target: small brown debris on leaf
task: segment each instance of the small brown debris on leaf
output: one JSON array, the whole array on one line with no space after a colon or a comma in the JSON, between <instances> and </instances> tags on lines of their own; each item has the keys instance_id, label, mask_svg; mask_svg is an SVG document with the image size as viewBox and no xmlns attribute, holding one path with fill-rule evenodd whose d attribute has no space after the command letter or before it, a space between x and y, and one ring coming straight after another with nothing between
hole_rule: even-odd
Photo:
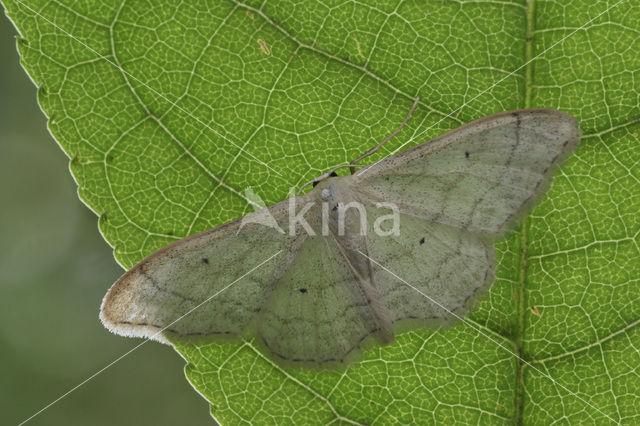
<instances>
[{"instance_id":1,"label":"small brown debris on leaf","mask_svg":"<svg viewBox=\"0 0 640 426\"><path fill-rule=\"evenodd\" d=\"M259 43L263 51L268 55L270 55L270 51L266 44L262 39L258 39L258 43Z\"/></svg>"}]
</instances>

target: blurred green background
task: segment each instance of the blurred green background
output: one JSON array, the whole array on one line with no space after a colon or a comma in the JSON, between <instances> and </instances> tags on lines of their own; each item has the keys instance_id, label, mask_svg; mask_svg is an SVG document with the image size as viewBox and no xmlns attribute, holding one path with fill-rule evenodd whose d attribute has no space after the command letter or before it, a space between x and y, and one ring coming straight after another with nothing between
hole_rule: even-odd
<instances>
[{"instance_id":1,"label":"blurred green background","mask_svg":"<svg viewBox=\"0 0 640 426\"><path fill-rule=\"evenodd\" d=\"M0 392L0 424L18 424L135 346L141 341L114 336L103 328L97 316L102 296L123 271L114 260L111 249L98 232L96 215L81 203L76 194L76 185L68 170L68 159L47 132L45 118L37 106L36 89L21 67L15 45L15 28L2 13L0 20L0 210ZM206 402L190 386L183 376L184 361L170 347L150 341L33 419L29 425L114 425L192 425L212 423Z\"/></svg>"}]
</instances>

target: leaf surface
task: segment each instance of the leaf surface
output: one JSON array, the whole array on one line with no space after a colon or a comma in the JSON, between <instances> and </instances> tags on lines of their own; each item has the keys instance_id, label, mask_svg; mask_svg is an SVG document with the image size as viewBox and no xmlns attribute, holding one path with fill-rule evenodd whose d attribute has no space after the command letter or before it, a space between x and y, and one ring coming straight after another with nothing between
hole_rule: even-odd
<instances>
[{"instance_id":1,"label":"leaf surface","mask_svg":"<svg viewBox=\"0 0 640 426\"><path fill-rule=\"evenodd\" d=\"M552 1L310 2L169 1L81 2L4 0L7 12L23 36L17 41L24 68L39 87L39 101L53 135L70 159L80 198L100 216L99 227L122 266L129 267L149 253L177 239L226 222L252 210L241 194L249 186L270 205L286 197L289 189L360 155L399 126L417 95L422 101L405 129L370 160L376 161L409 141L408 147L490 113L526 107L560 108L582 121L583 143L556 176L552 189L516 232L498 245L499 275L485 301L473 312L468 322L443 331L421 330L401 334L394 345L369 350L363 361L342 372L284 369L267 360L251 342L176 346L188 362L185 373L193 385L211 404L211 412L221 423L491 423L638 423L640 390L639 321L640 152L638 148L640 73L640 7L632 1L615 2L575 0L562 4Z\"/></svg>"}]
</instances>

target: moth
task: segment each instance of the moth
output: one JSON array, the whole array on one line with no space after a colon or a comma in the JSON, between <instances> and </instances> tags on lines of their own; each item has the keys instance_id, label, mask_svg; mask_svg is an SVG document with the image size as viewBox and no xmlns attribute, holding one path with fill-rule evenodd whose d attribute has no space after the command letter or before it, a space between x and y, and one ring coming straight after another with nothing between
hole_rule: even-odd
<instances>
[{"instance_id":1,"label":"moth","mask_svg":"<svg viewBox=\"0 0 640 426\"><path fill-rule=\"evenodd\" d=\"M375 163L343 176L327 173L316 180L314 189L225 224L175 242L151 254L124 274L112 287L103 300L100 317L107 328L116 334L148 338L164 342L196 339L253 338L277 361L321 365L353 361L367 344L390 344L399 330L449 324L464 317L495 278L494 243L505 235L545 192L556 169L579 143L578 121L566 113L547 109L529 109L492 114Z\"/></svg>"}]
</instances>

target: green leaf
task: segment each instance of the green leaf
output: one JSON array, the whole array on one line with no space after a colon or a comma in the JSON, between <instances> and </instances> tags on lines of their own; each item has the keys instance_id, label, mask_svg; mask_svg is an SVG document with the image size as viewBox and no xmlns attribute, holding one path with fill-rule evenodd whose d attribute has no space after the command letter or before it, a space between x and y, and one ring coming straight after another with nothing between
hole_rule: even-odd
<instances>
[{"instance_id":1,"label":"green leaf","mask_svg":"<svg viewBox=\"0 0 640 426\"><path fill-rule=\"evenodd\" d=\"M638 148L640 75L640 7L630 0L617 3L591 0L555 1L336 1L181 1L77 2L5 0L3 5L23 36L18 43L23 65L38 87L39 103L49 119L49 129L69 157L81 199L100 216L100 230L126 268L165 244L236 218L251 209L239 194L249 185L269 204L285 198L289 190L337 165L350 161L388 135L403 119L417 95L422 101L406 128L371 161L383 157L416 135L413 145L489 113L526 107L557 108L579 118L585 136L577 152L557 174L552 189L519 230L498 245L499 272L490 294L465 323L443 331L419 330L399 335L395 344L369 350L363 361L344 371L315 371L280 368L259 352L251 341L175 348L188 360L187 378L211 404L212 414L223 423L526 423L637 423L640 419L640 302L640 173Z\"/></svg>"}]
</instances>

